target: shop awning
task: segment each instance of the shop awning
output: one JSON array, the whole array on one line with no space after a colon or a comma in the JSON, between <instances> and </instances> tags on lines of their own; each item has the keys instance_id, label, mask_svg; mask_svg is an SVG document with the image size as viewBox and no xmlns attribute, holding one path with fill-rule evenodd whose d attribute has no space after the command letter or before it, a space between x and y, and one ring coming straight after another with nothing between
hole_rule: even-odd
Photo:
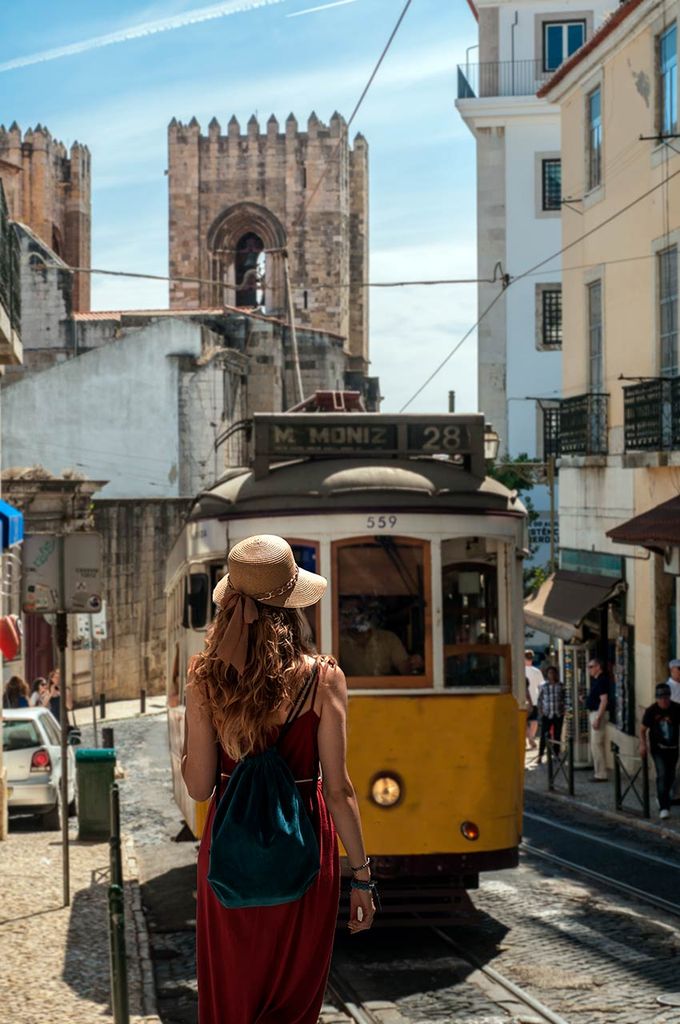
<instances>
[{"instance_id":1,"label":"shop awning","mask_svg":"<svg viewBox=\"0 0 680 1024\"><path fill-rule=\"evenodd\" d=\"M2 550L6 550L16 544L20 543L23 539L23 516L22 512L4 501L0 500L0 530Z\"/></svg>"},{"instance_id":2,"label":"shop awning","mask_svg":"<svg viewBox=\"0 0 680 1024\"><path fill-rule=\"evenodd\" d=\"M623 581L612 577L557 570L541 587L536 595L525 603L524 610L525 621L528 626L564 640L571 640L587 614L610 599L620 588Z\"/></svg>"},{"instance_id":3,"label":"shop awning","mask_svg":"<svg viewBox=\"0 0 680 1024\"><path fill-rule=\"evenodd\" d=\"M677 496L633 518L608 531L607 536L617 543L638 545L662 553L666 547L680 547L680 496Z\"/></svg>"}]
</instances>

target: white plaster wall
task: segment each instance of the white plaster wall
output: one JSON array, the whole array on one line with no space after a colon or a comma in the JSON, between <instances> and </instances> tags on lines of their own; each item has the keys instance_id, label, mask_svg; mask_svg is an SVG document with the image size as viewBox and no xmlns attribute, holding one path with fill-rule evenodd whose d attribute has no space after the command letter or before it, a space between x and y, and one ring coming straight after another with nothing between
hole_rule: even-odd
<instances>
[{"instance_id":1,"label":"white plaster wall","mask_svg":"<svg viewBox=\"0 0 680 1024\"><path fill-rule=\"evenodd\" d=\"M507 392L510 454L516 455L524 451L534 457L538 451L536 432L537 418L535 402L522 400L530 396L556 398L561 395L561 351L538 351L536 344L535 292L537 283L560 282L559 261L554 261L536 275L525 278L511 285L505 297L507 333ZM546 109L545 116L510 120L506 129L506 248L508 265L504 269L513 276L517 276L560 248L561 230L559 217L536 217L537 180L536 153L560 151L559 115Z\"/></svg>"},{"instance_id":2,"label":"white plaster wall","mask_svg":"<svg viewBox=\"0 0 680 1024\"><path fill-rule=\"evenodd\" d=\"M517 14L517 24L514 31L514 61L538 59L542 57L541 49L536 53L535 19L536 14L545 14L557 18L564 14L569 17L571 11L575 14L589 11L593 12L595 30L600 25L605 14L615 9L616 3L609 0L595 4L581 0L555 0L551 3L544 0L539 4L499 3L499 61L510 61L512 57L512 38L511 27Z\"/></svg>"},{"instance_id":3,"label":"white plaster wall","mask_svg":"<svg viewBox=\"0 0 680 1024\"><path fill-rule=\"evenodd\" d=\"M100 495L107 498L130 497L174 497L179 495L178 367L176 355L201 355L200 326L166 317L105 346L11 384L3 390L3 468L40 464L56 474L71 466L89 478L109 481Z\"/></svg>"},{"instance_id":4,"label":"white plaster wall","mask_svg":"<svg viewBox=\"0 0 680 1024\"><path fill-rule=\"evenodd\" d=\"M615 545L605 537L607 531L635 515L634 496L634 472L613 466L589 467L586 473L582 469L562 466L560 470L560 547L574 549L599 551L628 556L632 553L629 545Z\"/></svg>"}]
</instances>

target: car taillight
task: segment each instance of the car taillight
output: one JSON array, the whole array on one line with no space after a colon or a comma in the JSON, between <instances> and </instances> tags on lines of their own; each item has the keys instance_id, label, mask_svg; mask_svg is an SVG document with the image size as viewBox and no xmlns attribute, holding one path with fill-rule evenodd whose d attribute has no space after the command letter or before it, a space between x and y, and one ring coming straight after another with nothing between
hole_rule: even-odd
<instances>
[{"instance_id":1,"label":"car taillight","mask_svg":"<svg viewBox=\"0 0 680 1024\"><path fill-rule=\"evenodd\" d=\"M39 749L34 752L32 756L30 768L30 772L47 772L51 770L51 760L48 751L43 749Z\"/></svg>"}]
</instances>

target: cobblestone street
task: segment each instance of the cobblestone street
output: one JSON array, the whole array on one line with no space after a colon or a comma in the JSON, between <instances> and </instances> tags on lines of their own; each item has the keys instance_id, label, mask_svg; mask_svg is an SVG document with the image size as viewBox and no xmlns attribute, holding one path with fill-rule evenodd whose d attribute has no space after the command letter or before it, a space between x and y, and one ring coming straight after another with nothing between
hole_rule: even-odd
<instances>
[{"instance_id":1,"label":"cobblestone street","mask_svg":"<svg viewBox=\"0 0 680 1024\"><path fill-rule=\"evenodd\" d=\"M555 869L525 861L519 869L487 877L472 898L481 916L478 924L449 932L458 944L532 994L539 1001L574 1024L680 1024L680 1010L660 1006L656 997L678 991L680 936L674 920L655 910L574 880ZM125 829L135 837L145 906L147 910L161 1018L168 1024L194 1024L196 1009L193 902L195 847L193 842L173 842L182 825L170 793L165 715L114 723L118 759L125 772L120 789ZM522 1017L514 1016L475 970L427 930L402 930L398 932L376 931L357 940L339 936L334 963L339 974L348 976L361 999L390 1009L384 1020L407 1024L501 1024L506 1020L538 1021L527 1009ZM348 1019L329 1001L321 1021L328 1024Z\"/></svg>"}]
</instances>

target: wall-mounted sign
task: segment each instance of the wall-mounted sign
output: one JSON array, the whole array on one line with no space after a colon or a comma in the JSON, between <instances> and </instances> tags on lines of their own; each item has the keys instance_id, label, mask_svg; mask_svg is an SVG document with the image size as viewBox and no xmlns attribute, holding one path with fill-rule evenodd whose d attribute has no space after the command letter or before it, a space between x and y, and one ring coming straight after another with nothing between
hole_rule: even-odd
<instances>
[{"instance_id":1,"label":"wall-mounted sign","mask_svg":"<svg viewBox=\"0 0 680 1024\"><path fill-rule=\"evenodd\" d=\"M76 613L97 614L102 608L101 587L101 536L97 533L75 533L62 536L31 534L24 541L23 558L22 605L24 612L51 613L62 611ZM63 597L61 593L61 560L60 549L63 544Z\"/></svg>"}]
</instances>

